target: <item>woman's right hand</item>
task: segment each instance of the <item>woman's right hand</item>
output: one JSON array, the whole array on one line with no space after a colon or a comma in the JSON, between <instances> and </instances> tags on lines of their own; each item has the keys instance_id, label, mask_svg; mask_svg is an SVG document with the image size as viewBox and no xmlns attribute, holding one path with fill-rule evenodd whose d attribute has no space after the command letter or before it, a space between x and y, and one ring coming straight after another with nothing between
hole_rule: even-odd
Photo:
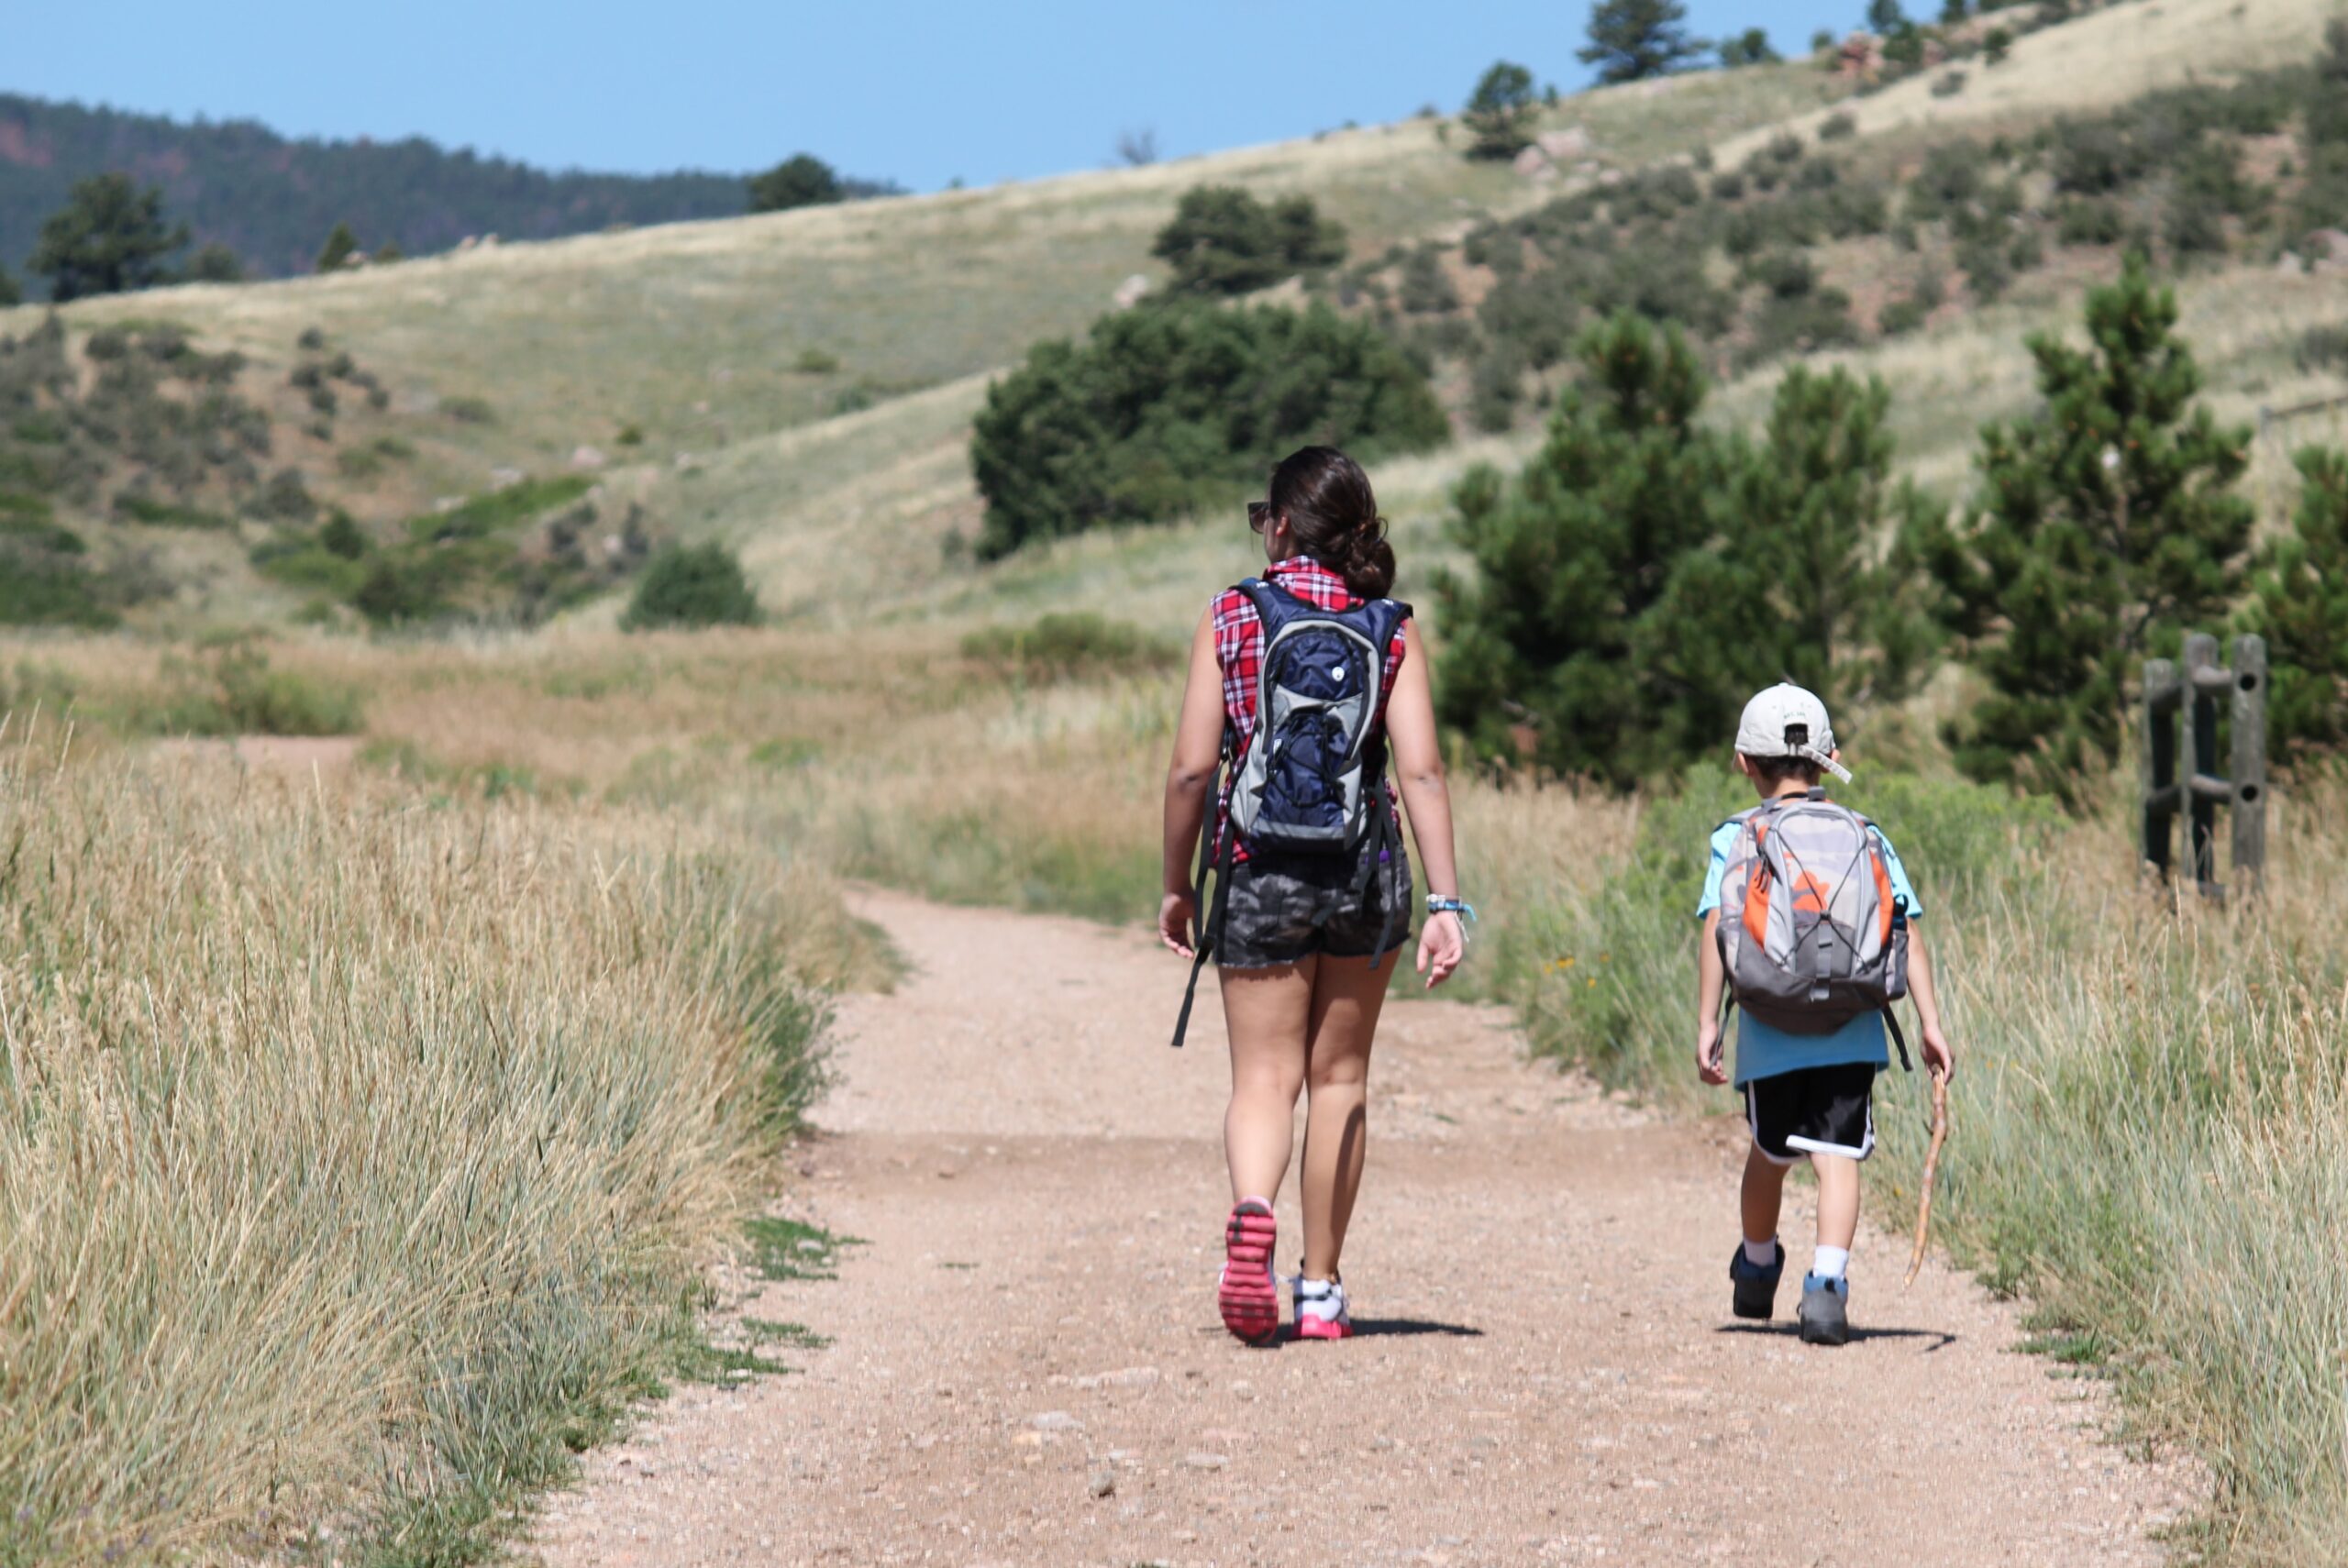
<instances>
[{"instance_id":1,"label":"woman's right hand","mask_svg":"<svg viewBox=\"0 0 2348 1568\"><path fill-rule=\"evenodd\" d=\"M1164 945L1183 958L1192 958L1195 953L1191 942L1195 912L1195 900L1191 892L1185 890L1163 895L1158 919L1158 933Z\"/></svg>"}]
</instances>

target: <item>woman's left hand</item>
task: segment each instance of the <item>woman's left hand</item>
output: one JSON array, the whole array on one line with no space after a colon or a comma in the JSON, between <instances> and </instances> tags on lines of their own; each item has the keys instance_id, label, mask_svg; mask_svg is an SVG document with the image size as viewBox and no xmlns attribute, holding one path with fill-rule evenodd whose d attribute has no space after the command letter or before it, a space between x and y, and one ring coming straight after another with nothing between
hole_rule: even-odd
<instances>
[{"instance_id":1,"label":"woman's left hand","mask_svg":"<svg viewBox=\"0 0 2348 1568\"><path fill-rule=\"evenodd\" d=\"M1464 958L1466 948L1465 933L1458 915L1448 911L1429 916L1423 929L1416 966L1418 972L1426 977L1425 985L1429 990L1446 980Z\"/></svg>"}]
</instances>

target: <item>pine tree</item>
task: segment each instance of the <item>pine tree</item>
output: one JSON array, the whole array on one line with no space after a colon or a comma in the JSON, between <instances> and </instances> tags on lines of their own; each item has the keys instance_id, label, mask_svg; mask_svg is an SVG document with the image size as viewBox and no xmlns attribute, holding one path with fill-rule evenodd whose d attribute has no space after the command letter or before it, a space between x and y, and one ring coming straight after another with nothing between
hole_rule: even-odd
<instances>
[{"instance_id":1,"label":"pine tree","mask_svg":"<svg viewBox=\"0 0 2348 1568\"><path fill-rule=\"evenodd\" d=\"M1487 757L1523 757L1555 772L1599 777L1625 787L1680 759L1677 725L1656 710L1681 672L1644 661L1664 643L1645 623L1670 592L1675 568L1706 543L1712 527L1708 499L1721 488L1720 448L1694 421L1706 390L1695 354L1677 326L1659 331L1627 313L1590 329L1576 347L1589 380L1564 395L1544 447L1512 482L1487 466L1470 472L1457 489L1452 534L1478 568L1473 582L1447 573L1435 583L1447 645L1438 712Z\"/></svg>"},{"instance_id":2,"label":"pine tree","mask_svg":"<svg viewBox=\"0 0 2348 1568\"><path fill-rule=\"evenodd\" d=\"M2125 692L2132 667L2153 646L2171 645L2191 624L2217 622L2238 589L2254 513L2231 490L2247 467L2249 429L2220 426L2194 400L2201 381L2189 349L2173 332L2178 315L2173 292L2154 286L2141 257L2131 257L2119 282L2089 292L2086 314L2090 346L2077 349L2047 334L2028 339L2045 407L2036 415L1983 428L1978 462L1984 491L1978 510L1959 527L1923 518L1911 527L1908 544L1939 584L1941 618L1968 645L1968 659L1991 690L1967 720L1949 729L1960 767L1983 781L2011 778L2078 805L2081 776L2118 756L2125 730Z\"/></svg>"},{"instance_id":3,"label":"pine tree","mask_svg":"<svg viewBox=\"0 0 2348 1568\"><path fill-rule=\"evenodd\" d=\"M2303 487L2291 535L2275 541L2261 554L2243 624L2267 640L2271 672L2268 714L2269 739L2283 757L2348 745L2348 453L2309 447L2295 457Z\"/></svg>"},{"instance_id":4,"label":"pine tree","mask_svg":"<svg viewBox=\"0 0 2348 1568\"><path fill-rule=\"evenodd\" d=\"M1470 157L1493 160L1512 159L1532 141L1536 116L1534 76L1524 66L1503 61L1493 63L1479 80L1461 118L1474 138L1468 152Z\"/></svg>"},{"instance_id":5,"label":"pine tree","mask_svg":"<svg viewBox=\"0 0 2348 1568\"><path fill-rule=\"evenodd\" d=\"M315 263L315 271L327 273L338 271L350 263L352 258L360 253L360 245L348 223L338 222L329 234Z\"/></svg>"},{"instance_id":6,"label":"pine tree","mask_svg":"<svg viewBox=\"0 0 2348 1568\"><path fill-rule=\"evenodd\" d=\"M217 242L204 245L191 257L183 274L187 281L204 282L237 282L244 281L245 270L242 261L229 247Z\"/></svg>"},{"instance_id":7,"label":"pine tree","mask_svg":"<svg viewBox=\"0 0 2348 1568\"><path fill-rule=\"evenodd\" d=\"M1746 585L1767 584L1769 622L1763 631L1778 673L1822 694L1833 710L1897 699L1910 688L1940 641L1910 562L1897 553L1879 559L1876 541L1933 516L1939 503L1908 481L1892 482L1895 444L1888 428L1890 392L1878 377L1862 382L1840 367L1821 375L1796 365L1775 392L1764 442L1739 446L1728 496L1728 548Z\"/></svg>"},{"instance_id":8,"label":"pine tree","mask_svg":"<svg viewBox=\"0 0 2348 1568\"><path fill-rule=\"evenodd\" d=\"M749 181L748 211L754 214L788 210L803 206L836 203L846 199L847 190L831 165L810 154L799 153Z\"/></svg>"},{"instance_id":9,"label":"pine tree","mask_svg":"<svg viewBox=\"0 0 2348 1568\"><path fill-rule=\"evenodd\" d=\"M700 546L669 545L651 557L620 624L626 631L668 627L692 629L725 624L755 625L764 614L736 553L723 543L713 541Z\"/></svg>"},{"instance_id":10,"label":"pine tree","mask_svg":"<svg viewBox=\"0 0 2348 1568\"><path fill-rule=\"evenodd\" d=\"M1711 46L1708 41L1688 34L1686 6L1678 0L1596 0L1589 26L1589 43L1577 52L1582 61L1599 66L1600 82L1612 83L1666 75L1695 63Z\"/></svg>"},{"instance_id":11,"label":"pine tree","mask_svg":"<svg viewBox=\"0 0 2348 1568\"><path fill-rule=\"evenodd\" d=\"M1213 295L1247 293L1303 271L1316 271L1345 259L1346 233L1341 224L1322 218L1310 197L1288 197L1268 207L1242 187L1201 185L1183 193L1173 218L1154 238L1151 254L1172 266L1174 293Z\"/></svg>"},{"instance_id":12,"label":"pine tree","mask_svg":"<svg viewBox=\"0 0 2348 1568\"><path fill-rule=\"evenodd\" d=\"M161 187L138 188L125 173L107 173L76 182L67 205L44 222L28 270L50 280L51 299L60 304L84 297L144 289L171 280L169 258L190 241L187 226L164 224Z\"/></svg>"},{"instance_id":13,"label":"pine tree","mask_svg":"<svg viewBox=\"0 0 2348 1568\"><path fill-rule=\"evenodd\" d=\"M1724 69L1738 69L1748 66L1778 62L1783 58L1770 43L1766 30L1758 27L1749 28L1740 35L1721 41L1718 50L1720 64Z\"/></svg>"},{"instance_id":14,"label":"pine tree","mask_svg":"<svg viewBox=\"0 0 2348 1568\"><path fill-rule=\"evenodd\" d=\"M1297 195L1277 201L1270 209L1272 234L1278 250L1286 265L1297 272L1315 271L1339 264L1347 257L1346 227L1335 219L1322 217L1311 197Z\"/></svg>"},{"instance_id":15,"label":"pine tree","mask_svg":"<svg viewBox=\"0 0 2348 1568\"><path fill-rule=\"evenodd\" d=\"M1472 582L1452 574L1435 581L1446 646L1438 714L1484 755L1629 786L1728 745L1741 706L1756 687L1790 676L1839 703L1888 701L1904 692L1935 636L1899 558L1875 558L1889 516L1927 516L1932 504L1909 486L1892 484L1888 392L1879 381L1794 370L1779 386L1763 440L1722 435L1696 423L1706 389L1683 335L1623 315L1591 330L1577 346L1589 377L1565 396L1543 448L1512 483L1487 467L1462 481L1452 532L1478 569Z\"/></svg>"},{"instance_id":16,"label":"pine tree","mask_svg":"<svg viewBox=\"0 0 2348 1568\"><path fill-rule=\"evenodd\" d=\"M1202 294L1240 294L1266 287L1286 276L1269 211L1250 193L1241 187L1203 185L1187 190L1180 199L1175 215L1154 238L1151 253L1172 267L1174 292Z\"/></svg>"},{"instance_id":17,"label":"pine tree","mask_svg":"<svg viewBox=\"0 0 2348 1568\"><path fill-rule=\"evenodd\" d=\"M0 264L0 308L15 305L21 303L22 296L19 286L5 266Z\"/></svg>"}]
</instances>

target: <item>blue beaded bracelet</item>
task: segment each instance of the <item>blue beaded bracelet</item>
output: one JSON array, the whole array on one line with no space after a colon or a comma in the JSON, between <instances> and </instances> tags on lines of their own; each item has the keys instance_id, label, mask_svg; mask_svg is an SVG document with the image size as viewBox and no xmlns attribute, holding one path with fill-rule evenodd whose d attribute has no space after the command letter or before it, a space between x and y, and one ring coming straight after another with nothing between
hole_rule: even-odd
<instances>
[{"instance_id":1,"label":"blue beaded bracelet","mask_svg":"<svg viewBox=\"0 0 2348 1568\"><path fill-rule=\"evenodd\" d=\"M1473 905L1458 898L1430 894L1424 900L1429 916L1446 912L1464 916L1468 922L1476 922L1479 918ZM1462 934L1464 940L1468 933L1464 925Z\"/></svg>"}]
</instances>

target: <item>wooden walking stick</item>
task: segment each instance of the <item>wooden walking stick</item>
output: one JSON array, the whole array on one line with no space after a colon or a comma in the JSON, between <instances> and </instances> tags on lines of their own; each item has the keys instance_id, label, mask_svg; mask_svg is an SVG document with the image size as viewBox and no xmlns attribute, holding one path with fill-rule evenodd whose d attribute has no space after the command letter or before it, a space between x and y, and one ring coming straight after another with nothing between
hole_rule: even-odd
<instances>
[{"instance_id":1,"label":"wooden walking stick","mask_svg":"<svg viewBox=\"0 0 2348 1568\"><path fill-rule=\"evenodd\" d=\"M1948 1132L1947 1097L1947 1079L1944 1074L1933 1074L1933 1113L1930 1143L1921 1184L1919 1209L1910 1264L1903 1281L1903 1290L1912 1284L1925 1255L1934 1183L1942 1150Z\"/></svg>"}]
</instances>

